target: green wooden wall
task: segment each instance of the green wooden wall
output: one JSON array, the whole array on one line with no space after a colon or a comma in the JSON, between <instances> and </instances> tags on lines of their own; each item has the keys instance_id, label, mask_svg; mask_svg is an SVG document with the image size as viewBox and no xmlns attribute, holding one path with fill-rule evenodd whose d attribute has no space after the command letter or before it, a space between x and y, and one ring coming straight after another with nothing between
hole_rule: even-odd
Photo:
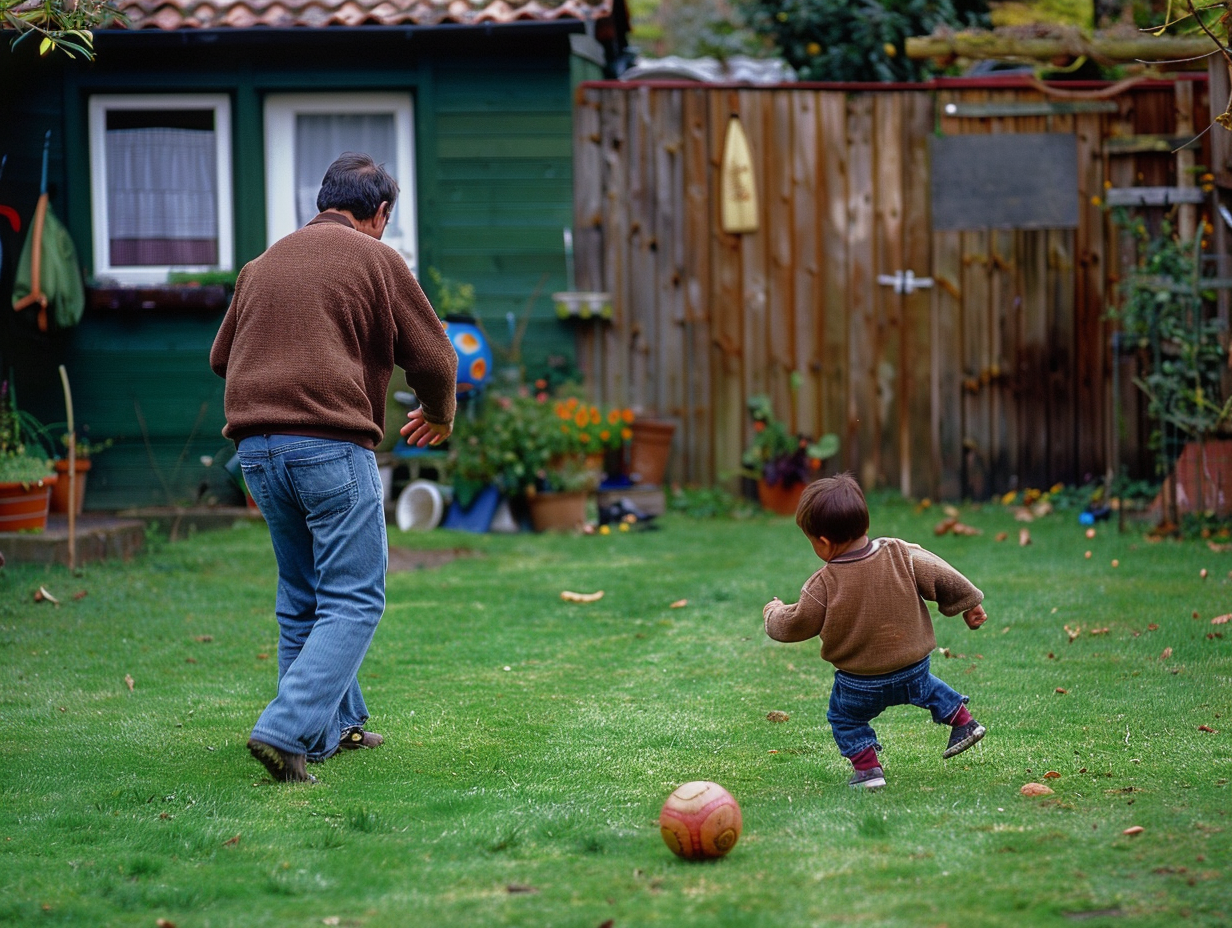
<instances>
[{"instance_id":1,"label":"green wooden wall","mask_svg":"<svg viewBox=\"0 0 1232 928\"><path fill-rule=\"evenodd\" d=\"M225 53L199 35L153 41L134 34L99 35L95 65L17 61L0 51L0 81L24 91L0 102L5 134L20 150L20 171L0 179L0 202L13 189L34 208L28 175L46 127L54 128L52 178L58 212L70 228L88 274L91 249L87 103L90 93L227 92L233 100L237 267L261 252L265 244L262 107L266 92L409 89L415 100L421 271L433 266L450 278L475 285L479 318L495 344L499 365L510 353L508 316L531 315L521 352L531 377L554 361L573 364L573 332L554 315L550 294L566 285L562 230L572 221L572 88L578 79L598 77L597 69L570 57L568 36L558 31L495 40L453 29L447 38L366 32L349 39L339 31L275 33L272 41L236 41ZM76 416L94 439L116 439L91 472L86 507L101 510L230 498L233 492L219 463L231 453L221 434L223 383L208 369L208 351L221 316L154 310L123 314L89 310L80 327L43 338L9 318L0 328L0 356L17 377L23 404L47 421L65 418L57 368L64 363L72 381ZM0 270L6 306L11 282Z\"/></svg>"}]
</instances>

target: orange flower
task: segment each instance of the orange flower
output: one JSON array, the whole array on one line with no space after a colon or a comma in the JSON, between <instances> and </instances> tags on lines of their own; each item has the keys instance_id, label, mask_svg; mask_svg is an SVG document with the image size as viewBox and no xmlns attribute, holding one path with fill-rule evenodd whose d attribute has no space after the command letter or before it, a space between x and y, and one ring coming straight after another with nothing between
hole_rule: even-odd
<instances>
[{"instance_id":1,"label":"orange flower","mask_svg":"<svg viewBox=\"0 0 1232 928\"><path fill-rule=\"evenodd\" d=\"M618 423L621 418L621 412L617 409L614 408L608 411L607 419L608 423L614 425Z\"/></svg>"},{"instance_id":2,"label":"orange flower","mask_svg":"<svg viewBox=\"0 0 1232 928\"><path fill-rule=\"evenodd\" d=\"M607 429L602 429L599 434L599 439L603 442L607 442L611 436L611 432Z\"/></svg>"},{"instance_id":3,"label":"orange flower","mask_svg":"<svg viewBox=\"0 0 1232 928\"><path fill-rule=\"evenodd\" d=\"M754 421L753 426L754 431L759 433L763 431L766 427L765 423L760 421Z\"/></svg>"},{"instance_id":4,"label":"orange flower","mask_svg":"<svg viewBox=\"0 0 1232 928\"><path fill-rule=\"evenodd\" d=\"M628 428L623 428L620 433L621 438L626 441L630 440L632 437L632 430Z\"/></svg>"},{"instance_id":5,"label":"orange flower","mask_svg":"<svg viewBox=\"0 0 1232 928\"><path fill-rule=\"evenodd\" d=\"M573 420L579 428L584 428L589 422L590 417L588 412L585 408L577 410Z\"/></svg>"},{"instance_id":6,"label":"orange flower","mask_svg":"<svg viewBox=\"0 0 1232 928\"><path fill-rule=\"evenodd\" d=\"M626 424L630 424L634 421L635 415L631 409L624 409L621 414L623 420Z\"/></svg>"},{"instance_id":7,"label":"orange flower","mask_svg":"<svg viewBox=\"0 0 1232 928\"><path fill-rule=\"evenodd\" d=\"M598 425L602 419L600 411L595 405L590 408L590 423Z\"/></svg>"}]
</instances>

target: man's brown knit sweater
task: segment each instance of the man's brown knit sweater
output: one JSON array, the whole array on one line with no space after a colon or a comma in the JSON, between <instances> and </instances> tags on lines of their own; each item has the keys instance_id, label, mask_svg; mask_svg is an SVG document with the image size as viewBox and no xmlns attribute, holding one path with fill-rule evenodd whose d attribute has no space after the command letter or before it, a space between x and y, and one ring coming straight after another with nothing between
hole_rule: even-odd
<instances>
[{"instance_id":1,"label":"man's brown knit sweater","mask_svg":"<svg viewBox=\"0 0 1232 928\"><path fill-rule=\"evenodd\" d=\"M451 423L455 410L457 356L435 313L401 256L395 250L357 229L340 213L322 213L306 226L280 240L240 271L233 299L209 354L212 370L226 379L224 403L227 422L222 434L236 442L251 435L282 433L349 441L372 450L383 438L386 394L395 363L405 369L408 385L418 394L427 422Z\"/></svg>"},{"instance_id":2,"label":"man's brown knit sweater","mask_svg":"<svg viewBox=\"0 0 1232 928\"><path fill-rule=\"evenodd\" d=\"M797 604L769 603L763 612L767 636L786 643L822 636L821 657L845 672L862 675L887 674L920 661L937 646L933 626L925 600L936 602L942 615L954 616L980 605L984 594L942 559L916 545L892 538L879 538L858 550L836 557L808 578Z\"/></svg>"}]
</instances>

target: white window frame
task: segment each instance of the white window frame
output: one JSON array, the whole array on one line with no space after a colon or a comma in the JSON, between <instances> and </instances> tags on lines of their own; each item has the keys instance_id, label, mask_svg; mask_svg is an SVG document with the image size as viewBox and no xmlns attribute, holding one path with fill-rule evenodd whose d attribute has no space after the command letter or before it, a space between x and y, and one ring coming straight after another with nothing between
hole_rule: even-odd
<instances>
[{"instance_id":1,"label":"white window frame","mask_svg":"<svg viewBox=\"0 0 1232 928\"><path fill-rule=\"evenodd\" d=\"M91 95L89 102L89 122L93 248L95 276L135 285L165 283L171 271L201 272L219 270L228 271L234 269L234 222L233 217L231 119L230 98L223 94ZM206 266L112 266L110 260L107 190L106 117L110 110L199 110L213 110L216 153L216 186L218 225L218 264Z\"/></svg>"},{"instance_id":2,"label":"white window frame","mask_svg":"<svg viewBox=\"0 0 1232 928\"><path fill-rule=\"evenodd\" d=\"M399 184L399 193L390 227L382 239L401 254L413 272L418 272L417 201L415 181L413 102L410 93L357 91L342 93L269 94L264 105L265 129L267 246L296 230L294 150L295 124L297 115L319 113L369 114L391 114L394 119L396 163L386 166Z\"/></svg>"}]
</instances>

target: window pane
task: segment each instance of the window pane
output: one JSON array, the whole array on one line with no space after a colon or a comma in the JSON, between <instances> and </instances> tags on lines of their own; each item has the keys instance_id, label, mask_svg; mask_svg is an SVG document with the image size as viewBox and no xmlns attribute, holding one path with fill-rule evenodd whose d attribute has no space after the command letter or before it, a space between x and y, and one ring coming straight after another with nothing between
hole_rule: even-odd
<instances>
[{"instance_id":1,"label":"window pane","mask_svg":"<svg viewBox=\"0 0 1232 928\"><path fill-rule=\"evenodd\" d=\"M397 164L394 119L393 114L300 114L296 116L295 170L297 224L302 227L317 214L316 199L326 170L338 156L347 151L367 153L379 164L385 164L392 169Z\"/></svg>"},{"instance_id":2,"label":"window pane","mask_svg":"<svg viewBox=\"0 0 1232 928\"><path fill-rule=\"evenodd\" d=\"M108 234L111 266L217 265L219 252L216 180L216 146L212 110L170 111L142 110L108 112L106 137Z\"/></svg>"}]
</instances>

